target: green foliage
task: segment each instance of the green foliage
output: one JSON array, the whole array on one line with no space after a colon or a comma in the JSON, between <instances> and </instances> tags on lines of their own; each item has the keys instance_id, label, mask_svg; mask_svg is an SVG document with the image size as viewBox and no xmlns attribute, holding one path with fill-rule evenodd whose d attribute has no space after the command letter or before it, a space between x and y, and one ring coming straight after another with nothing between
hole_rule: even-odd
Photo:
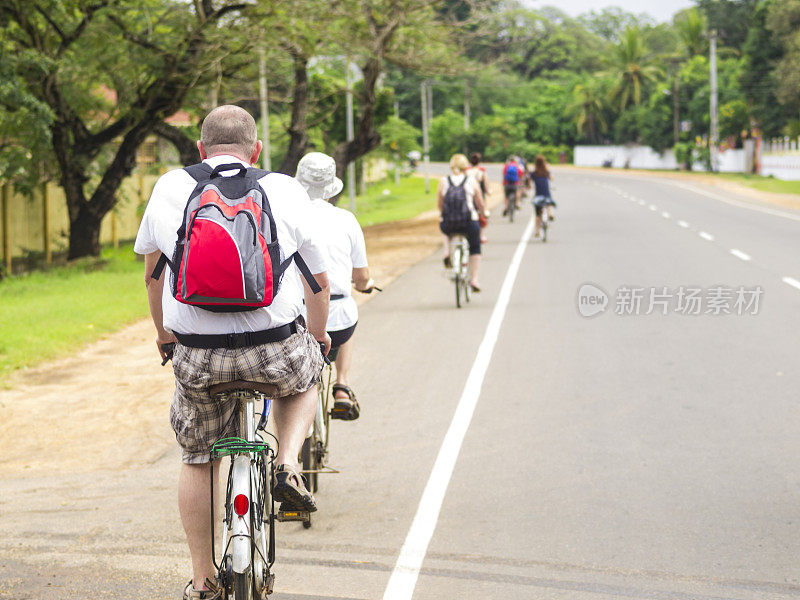
<instances>
[{"instance_id":1,"label":"green foliage","mask_svg":"<svg viewBox=\"0 0 800 600\"><path fill-rule=\"evenodd\" d=\"M396 152L403 161L409 152L421 149L418 141L421 137L421 131L402 119L391 116L387 120L378 130L382 140L380 150L385 157L392 159Z\"/></svg>"},{"instance_id":2,"label":"green foliage","mask_svg":"<svg viewBox=\"0 0 800 600\"><path fill-rule=\"evenodd\" d=\"M622 111L630 105L640 105L649 85L655 82L659 71L654 65L648 64L648 50L645 45L640 31L629 27L624 33L619 43L614 46L611 56L609 74L613 75L617 80L609 93L609 98Z\"/></svg>"}]
</instances>

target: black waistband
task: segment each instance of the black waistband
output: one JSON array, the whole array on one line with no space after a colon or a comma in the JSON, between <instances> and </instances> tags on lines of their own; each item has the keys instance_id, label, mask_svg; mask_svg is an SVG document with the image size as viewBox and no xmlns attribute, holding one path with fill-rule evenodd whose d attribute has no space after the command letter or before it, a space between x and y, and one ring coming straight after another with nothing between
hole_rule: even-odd
<instances>
[{"instance_id":1,"label":"black waistband","mask_svg":"<svg viewBox=\"0 0 800 600\"><path fill-rule=\"evenodd\" d=\"M285 325L272 329L260 331L229 334L190 334L174 333L179 342L183 345L189 347L206 349L223 348L236 349L285 340L298 331L297 322L292 322Z\"/></svg>"}]
</instances>

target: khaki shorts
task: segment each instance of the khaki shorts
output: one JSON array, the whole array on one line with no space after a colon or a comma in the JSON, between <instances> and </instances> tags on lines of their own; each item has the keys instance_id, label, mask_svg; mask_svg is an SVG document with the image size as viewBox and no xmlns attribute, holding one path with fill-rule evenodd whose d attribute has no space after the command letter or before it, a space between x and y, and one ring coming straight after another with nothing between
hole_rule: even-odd
<instances>
[{"instance_id":1,"label":"khaki shorts","mask_svg":"<svg viewBox=\"0 0 800 600\"><path fill-rule=\"evenodd\" d=\"M283 341L236 349L202 349L176 345L172 362L175 376L175 391L170 412L170 420L178 442L183 451L182 460L189 465L209 463L211 446L220 438L239 435L236 401L221 401L209 393L209 386L234 380L245 380L269 383L278 387L277 398L304 392L317 384L323 364L323 359L317 341L303 328Z\"/></svg>"}]
</instances>

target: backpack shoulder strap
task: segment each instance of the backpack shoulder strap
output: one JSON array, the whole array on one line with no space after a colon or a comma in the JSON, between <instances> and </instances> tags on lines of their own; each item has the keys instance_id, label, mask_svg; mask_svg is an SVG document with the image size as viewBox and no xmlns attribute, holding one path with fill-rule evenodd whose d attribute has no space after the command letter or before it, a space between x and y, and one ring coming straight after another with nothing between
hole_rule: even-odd
<instances>
[{"instance_id":1,"label":"backpack shoulder strap","mask_svg":"<svg viewBox=\"0 0 800 600\"><path fill-rule=\"evenodd\" d=\"M205 163L200 163L184 167L184 170L197 182L203 181L209 179L213 171L211 167Z\"/></svg>"},{"instance_id":2,"label":"backpack shoulder strap","mask_svg":"<svg viewBox=\"0 0 800 600\"><path fill-rule=\"evenodd\" d=\"M151 274L151 278L155 280L159 280L165 268L168 264L171 270L175 270L174 266L164 253L162 253L158 260Z\"/></svg>"},{"instance_id":3,"label":"backpack shoulder strap","mask_svg":"<svg viewBox=\"0 0 800 600\"><path fill-rule=\"evenodd\" d=\"M297 251L279 265L278 274L279 278L283 274L293 261L294 261L306 281L314 294L321 292L322 290L303 258Z\"/></svg>"}]
</instances>

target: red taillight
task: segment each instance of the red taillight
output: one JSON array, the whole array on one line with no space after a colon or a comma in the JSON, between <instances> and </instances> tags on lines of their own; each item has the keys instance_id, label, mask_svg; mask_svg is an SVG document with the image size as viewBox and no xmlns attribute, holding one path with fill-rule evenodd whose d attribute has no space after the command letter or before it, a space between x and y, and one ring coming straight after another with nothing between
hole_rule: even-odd
<instances>
[{"instance_id":1,"label":"red taillight","mask_svg":"<svg viewBox=\"0 0 800 600\"><path fill-rule=\"evenodd\" d=\"M240 494L235 497L234 502L234 509L237 515L241 517L245 515L249 508L249 501L246 495Z\"/></svg>"}]
</instances>

